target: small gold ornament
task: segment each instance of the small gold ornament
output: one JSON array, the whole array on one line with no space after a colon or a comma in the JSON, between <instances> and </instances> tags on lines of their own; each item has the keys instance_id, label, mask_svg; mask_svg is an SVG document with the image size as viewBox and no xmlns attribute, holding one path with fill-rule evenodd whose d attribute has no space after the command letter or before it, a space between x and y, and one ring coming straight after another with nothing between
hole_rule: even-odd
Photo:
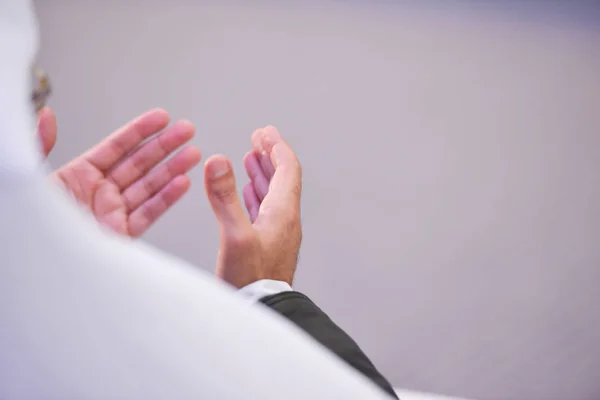
<instances>
[{"instance_id":1,"label":"small gold ornament","mask_svg":"<svg viewBox=\"0 0 600 400\"><path fill-rule=\"evenodd\" d=\"M51 93L51 88L48 76L44 71L36 67L33 68L34 82L34 89L32 95L32 99L35 106L36 112L38 112L45 106L48 99Z\"/></svg>"}]
</instances>

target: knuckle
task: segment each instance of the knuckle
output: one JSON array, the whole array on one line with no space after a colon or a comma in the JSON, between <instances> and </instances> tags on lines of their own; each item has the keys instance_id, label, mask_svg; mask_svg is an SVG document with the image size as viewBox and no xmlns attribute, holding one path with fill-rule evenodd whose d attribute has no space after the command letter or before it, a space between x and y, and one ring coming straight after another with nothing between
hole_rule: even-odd
<instances>
[{"instance_id":1,"label":"knuckle","mask_svg":"<svg viewBox=\"0 0 600 400\"><path fill-rule=\"evenodd\" d=\"M236 198L236 196L235 191L228 190L225 190L221 191L215 191L214 193L214 197L221 202L227 204L231 204L235 202Z\"/></svg>"},{"instance_id":2,"label":"knuckle","mask_svg":"<svg viewBox=\"0 0 600 400\"><path fill-rule=\"evenodd\" d=\"M144 180L143 179L142 184L144 190L147 194L150 197L154 196L160 189L159 182L151 180Z\"/></svg>"},{"instance_id":3,"label":"knuckle","mask_svg":"<svg viewBox=\"0 0 600 400\"><path fill-rule=\"evenodd\" d=\"M300 179L298 182L291 187L291 191L294 196L300 198L302 191L302 182Z\"/></svg>"},{"instance_id":4,"label":"knuckle","mask_svg":"<svg viewBox=\"0 0 600 400\"><path fill-rule=\"evenodd\" d=\"M215 199L225 204L234 204L237 200L237 192L235 186L227 183L225 184L214 184L213 187L212 194Z\"/></svg>"},{"instance_id":5,"label":"knuckle","mask_svg":"<svg viewBox=\"0 0 600 400\"><path fill-rule=\"evenodd\" d=\"M267 132L277 132L278 134L278 129L273 125L268 125L264 127L263 130Z\"/></svg>"}]
</instances>

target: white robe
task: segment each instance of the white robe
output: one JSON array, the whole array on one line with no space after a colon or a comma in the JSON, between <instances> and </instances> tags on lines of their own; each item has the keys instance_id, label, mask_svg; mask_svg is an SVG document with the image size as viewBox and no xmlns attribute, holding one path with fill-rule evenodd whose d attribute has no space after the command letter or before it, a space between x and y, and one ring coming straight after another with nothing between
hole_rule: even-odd
<instances>
[{"instance_id":1,"label":"white robe","mask_svg":"<svg viewBox=\"0 0 600 400\"><path fill-rule=\"evenodd\" d=\"M267 310L241 301L231 289L200 270L147 245L110 234L98 227L95 221L45 179L46 172L35 139L35 117L31 103L30 65L37 49L36 24L31 3L25 0L0 0L0 395L1 399L271 399L382 399L386 396L369 381L291 324Z\"/></svg>"}]
</instances>

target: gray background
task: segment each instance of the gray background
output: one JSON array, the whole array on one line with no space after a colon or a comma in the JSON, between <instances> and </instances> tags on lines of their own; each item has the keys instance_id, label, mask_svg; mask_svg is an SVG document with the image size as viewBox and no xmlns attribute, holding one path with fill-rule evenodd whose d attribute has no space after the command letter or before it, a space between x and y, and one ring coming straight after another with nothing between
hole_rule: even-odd
<instances>
[{"instance_id":1,"label":"gray background","mask_svg":"<svg viewBox=\"0 0 600 400\"><path fill-rule=\"evenodd\" d=\"M254 128L275 123L295 147L304 165L303 219L305 235L296 287L310 295L356 339L395 386L482 399L599 399L600 395L600 247L600 21L594 2L532 2L526 7L460 2L430 3L418 2L312 1L41 1L36 1L42 32L40 62L50 73L56 90L51 102L59 119L59 140L51 161L56 167L91 146L114 129L148 108L160 106L197 124L196 142L207 156L221 151L232 157L242 185L245 180L241 161ZM202 190L202 169L192 171L192 191L143 238L207 270L213 269L218 241L216 225Z\"/></svg>"}]
</instances>

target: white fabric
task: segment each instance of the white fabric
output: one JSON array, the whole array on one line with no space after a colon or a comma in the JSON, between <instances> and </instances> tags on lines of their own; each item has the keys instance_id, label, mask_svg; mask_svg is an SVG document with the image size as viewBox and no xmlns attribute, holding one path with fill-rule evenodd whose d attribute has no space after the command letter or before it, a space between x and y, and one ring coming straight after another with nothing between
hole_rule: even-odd
<instances>
[{"instance_id":1,"label":"white fabric","mask_svg":"<svg viewBox=\"0 0 600 400\"><path fill-rule=\"evenodd\" d=\"M245 286L238 290L238 293L248 301L255 302L264 297L288 291L293 291L292 287L287 283L282 281L266 279L262 279Z\"/></svg>"},{"instance_id":2,"label":"white fabric","mask_svg":"<svg viewBox=\"0 0 600 400\"><path fill-rule=\"evenodd\" d=\"M32 171L38 166L40 158L35 150L37 145L34 134L36 127L36 123L33 117L34 107L31 99L32 89L31 84L32 80L31 63L37 49L38 40L35 18L28 5L21 1L9 0L0 0L0 114L2 118L2 130L0 138L0 166L11 170Z\"/></svg>"},{"instance_id":3,"label":"white fabric","mask_svg":"<svg viewBox=\"0 0 600 400\"><path fill-rule=\"evenodd\" d=\"M23 0L1 0L0 6L0 245L0 399L304 399L381 399L386 397L365 378L286 321L264 308L246 304L232 290L201 271L142 243L114 236L104 231L57 188L46 182L44 168L36 168L40 158L32 138L35 122L29 102L29 65L35 53L35 28L30 2Z\"/></svg>"}]
</instances>

